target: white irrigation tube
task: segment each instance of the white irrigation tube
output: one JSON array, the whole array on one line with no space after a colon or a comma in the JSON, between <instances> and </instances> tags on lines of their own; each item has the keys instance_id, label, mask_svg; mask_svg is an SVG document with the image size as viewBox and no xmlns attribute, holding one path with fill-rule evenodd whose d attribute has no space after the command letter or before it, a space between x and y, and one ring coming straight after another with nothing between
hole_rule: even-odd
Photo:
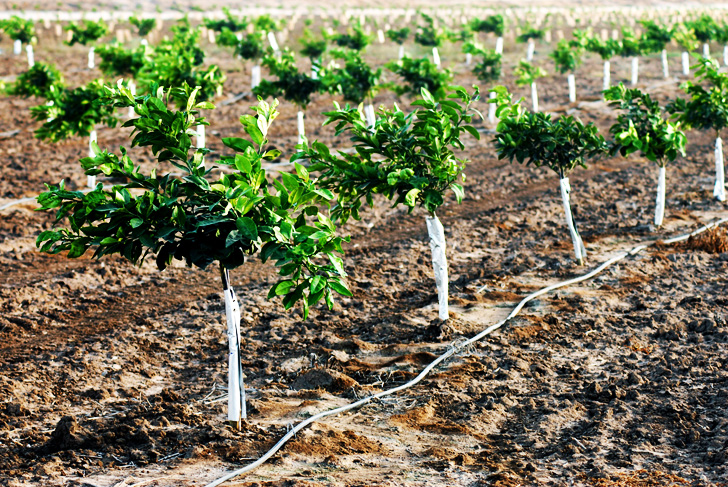
<instances>
[{"instance_id":1,"label":"white irrigation tube","mask_svg":"<svg viewBox=\"0 0 728 487\"><path fill-rule=\"evenodd\" d=\"M492 325L466 341L451 344L449 349L424 368L417 377L406 383L397 387L380 392L344 406L319 413L301 422L292 428L267 452L256 461L221 477L206 485L205 487L216 487L229 480L253 470L262 465L283 447L290 439L307 426L321 419L360 407L376 399L391 395L414 386L420 382L437 366L463 349L467 348L498 329L520 313L526 304L536 298L551 291L590 279L615 263L638 253L655 244L657 240L649 243L636 246L630 250L611 258L593 270L586 274L542 288L521 300L505 319ZM728 221L728 217L702 227L693 232L662 241L666 244L678 243ZM484 290L485 286L475 292L479 293Z\"/></svg>"}]
</instances>

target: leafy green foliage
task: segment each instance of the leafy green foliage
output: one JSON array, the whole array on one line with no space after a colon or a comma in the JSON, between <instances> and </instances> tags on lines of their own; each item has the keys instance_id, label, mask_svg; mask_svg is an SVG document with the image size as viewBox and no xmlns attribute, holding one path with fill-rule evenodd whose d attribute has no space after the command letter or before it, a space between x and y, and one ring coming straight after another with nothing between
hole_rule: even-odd
<instances>
[{"instance_id":1,"label":"leafy green foliage","mask_svg":"<svg viewBox=\"0 0 728 487\"><path fill-rule=\"evenodd\" d=\"M403 45L407 40L410 36L411 30L409 27L404 27L399 29L391 29L387 30L386 35L392 41L399 45Z\"/></svg>"},{"instance_id":2,"label":"leafy green foliage","mask_svg":"<svg viewBox=\"0 0 728 487\"><path fill-rule=\"evenodd\" d=\"M690 21L686 21L684 24L687 28L693 32L697 40L702 43L708 43L716 39L718 31L721 29L712 17L706 14L703 14L697 19Z\"/></svg>"},{"instance_id":3,"label":"leafy green foliage","mask_svg":"<svg viewBox=\"0 0 728 487\"><path fill-rule=\"evenodd\" d=\"M221 93L225 77L217 66L213 65L203 68L205 54L199 46L200 33L199 28L192 28L186 18L172 28L172 38L163 40L154 50L149 61L143 68L139 74L139 80L147 91L156 83L164 86L179 87L185 84L201 88L196 95L199 100L210 100Z\"/></svg>"},{"instance_id":4,"label":"leafy green foliage","mask_svg":"<svg viewBox=\"0 0 728 487\"><path fill-rule=\"evenodd\" d=\"M450 69L441 69L426 57L415 59L405 56L400 60L387 63L385 67L404 79L404 85L396 85L390 84L391 89L400 95L407 93L419 94L423 87L436 98L440 99L445 97L445 90L452 81L453 77L452 73Z\"/></svg>"},{"instance_id":5,"label":"leafy green foliage","mask_svg":"<svg viewBox=\"0 0 728 487\"><path fill-rule=\"evenodd\" d=\"M264 32L276 32L280 31L282 22L275 21L272 16L268 14L263 14L265 15L258 16L253 22L256 30Z\"/></svg>"},{"instance_id":6,"label":"leafy green foliage","mask_svg":"<svg viewBox=\"0 0 728 487\"><path fill-rule=\"evenodd\" d=\"M680 128L680 123L673 123L663 117L663 111L657 101L652 100L649 94L643 93L638 89L626 89L622 83L604 91L605 99L610 102L610 106L614 107L622 111L618 116L616 123L609 129L614 138L610 150L613 155L619 152L623 157L640 150L641 155L663 167L669 161L675 160L678 154L685 155L686 136Z\"/></svg>"},{"instance_id":7,"label":"leafy green foliage","mask_svg":"<svg viewBox=\"0 0 728 487\"><path fill-rule=\"evenodd\" d=\"M64 88L64 82L61 74L53 64L36 63L25 72L19 75L14 83L7 90L9 94L26 98L31 97L54 99Z\"/></svg>"},{"instance_id":8,"label":"leafy green foliage","mask_svg":"<svg viewBox=\"0 0 728 487\"><path fill-rule=\"evenodd\" d=\"M682 24L674 28L673 35L674 40L686 51L693 51L699 47L699 42L692 30L688 29Z\"/></svg>"},{"instance_id":9,"label":"leafy green foliage","mask_svg":"<svg viewBox=\"0 0 728 487\"><path fill-rule=\"evenodd\" d=\"M18 40L24 43L36 43L36 34L34 24L32 20L27 20L17 16L12 16L10 19L0 20L0 27L13 41Z\"/></svg>"},{"instance_id":10,"label":"leafy green foliage","mask_svg":"<svg viewBox=\"0 0 728 487\"><path fill-rule=\"evenodd\" d=\"M67 89L59 90L53 99L53 105L42 104L31 108L31 113L34 119L45 123L35 131L35 138L57 142L75 135L87 137L97 124L104 124L110 127L114 127L117 121L113 107L100 104L101 98L105 95L103 83L98 79L85 86L76 88L72 90Z\"/></svg>"},{"instance_id":11,"label":"leafy green foliage","mask_svg":"<svg viewBox=\"0 0 728 487\"><path fill-rule=\"evenodd\" d=\"M561 39L558 43L556 48L551 52L550 56L554 61L556 68L559 73L573 73L582 62L581 55L583 54L583 50L578 43L570 42L565 39Z\"/></svg>"},{"instance_id":12,"label":"leafy green foliage","mask_svg":"<svg viewBox=\"0 0 728 487\"><path fill-rule=\"evenodd\" d=\"M159 269L165 269L174 258L203 269L216 261L226 270L240 267L248 256L258 253L263 261L274 261L281 279L270 290L269 297L282 296L286 309L301 301L305 318L311 306L324 299L330 308L333 304L333 292L351 296L343 281L342 238L335 236L335 226L319 209L334 197L329 191L317 187L305 168L296 164L296 174L281 173L281 180L270 179L261 166L262 162L277 159L279 151L266 151L268 129L278 113L275 102L271 105L261 101L254 109L256 116L244 115L240 121L249 138L228 138L222 140L235 154L222 157L219 162L232 170L213 181L212 175L221 173L205 167L204 156L210 149L193 149L189 133L195 125L207 123L198 110L215 108L207 102L196 103L196 91L188 87L166 90L159 88L152 94L135 98L122 84L115 89L109 88L108 102L120 107L133 106L140 117L124 123L133 129L132 146L149 147L159 163L166 161L185 174L182 178L167 174L142 174L122 146L121 155L99 150L95 157L82 159L81 164L88 175L102 174L126 181L106 191L100 183L92 192L67 191L62 184L50 187L37 198L42 210L55 210L58 223L66 217L70 228L55 228L41 233L36 242L42 252L57 253L67 250L69 258L78 258L93 248L95 258L117 253L137 265L153 252ZM172 111L167 108L169 97L184 101L182 110Z\"/></svg>"},{"instance_id":13,"label":"leafy green foliage","mask_svg":"<svg viewBox=\"0 0 728 487\"><path fill-rule=\"evenodd\" d=\"M598 54L604 61L608 61L616 54L621 52L621 43L614 39L608 39L603 41L597 37L590 37L586 43L586 51Z\"/></svg>"},{"instance_id":14,"label":"leafy green foliage","mask_svg":"<svg viewBox=\"0 0 728 487\"><path fill-rule=\"evenodd\" d=\"M647 53L661 52L672 39L673 35L673 30L659 25L653 21L647 20L641 20L640 23L645 29L640 38L640 43L642 52Z\"/></svg>"},{"instance_id":15,"label":"leafy green foliage","mask_svg":"<svg viewBox=\"0 0 728 487\"><path fill-rule=\"evenodd\" d=\"M146 37L156 26L156 18L137 18L135 15L129 18L129 23L137 28L139 37Z\"/></svg>"},{"instance_id":16,"label":"leafy green foliage","mask_svg":"<svg viewBox=\"0 0 728 487\"><path fill-rule=\"evenodd\" d=\"M713 129L717 136L719 132L728 126L728 75L720 71L716 61L701 57L695 74L700 82L687 81L680 86L688 96L688 100L679 97L667 106L667 110L675 115L680 123L690 128L705 130Z\"/></svg>"},{"instance_id":17,"label":"leafy green foliage","mask_svg":"<svg viewBox=\"0 0 728 487\"><path fill-rule=\"evenodd\" d=\"M433 215L444 202L444 195L447 190L453 191L459 203L463 197L463 188L457 181L464 177L463 168L467 161L454 156L453 148L464 150L461 138L466 132L479 139L479 133L470 124L475 111L471 106L479 97L478 89L472 96L460 87L446 99L437 102L427 90L421 90L422 98L412 103L420 108L407 115L396 107L392 111L381 107L374 127L368 127L361 112L355 108L347 106L342 109L335 103L336 110L326 113L325 125L336 123L336 135L349 132L356 152L333 154L323 143L315 142L310 146L306 145L294 158L310 160L309 171L320 171L319 184L337 192L337 202L332 211L332 217L346 223L349 217L360 219L359 211L363 202L373 207L373 194L380 194L393 201L394 206L404 204L411 211L419 205Z\"/></svg>"},{"instance_id":18,"label":"leafy green foliage","mask_svg":"<svg viewBox=\"0 0 728 487\"><path fill-rule=\"evenodd\" d=\"M520 43L524 43L530 40L538 40L543 39L544 34L544 30L529 27L520 35L516 37L516 41Z\"/></svg>"},{"instance_id":19,"label":"leafy green foliage","mask_svg":"<svg viewBox=\"0 0 728 487\"><path fill-rule=\"evenodd\" d=\"M642 55L642 44L639 38L637 38L634 31L626 27L625 26L622 30L623 37L621 43L621 48L618 52L619 55L623 57L630 57Z\"/></svg>"},{"instance_id":20,"label":"leafy green foliage","mask_svg":"<svg viewBox=\"0 0 728 487\"><path fill-rule=\"evenodd\" d=\"M84 20L82 26L72 21L64 30L72 32L71 40L66 41L67 45L72 46L75 44L87 45L96 41L106 35L109 31L107 24L102 20L97 21Z\"/></svg>"},{"instance_id":21,"label":"leafy green foliage","mask_svg":"<svg viewBox=\"0 0 728 487\"><path fill-rule=\"evenodd\" d=\"M425 23L425 24L419 27L415 33L414 40L417 44L428 47L440 47L449 37L449 33L445 30L441 28L435 28L435 23L433 18L427 14L421 13L421 16Z\"/></svg>"},{"instance_id":22,"label":"leafy green foliage","mask_svg":"<svg viewBox=\"0 0 728 487\"><path fill-rule=\"evenodd\" d=\"M471 19L470 23L470 27L473 31L480 32L493 33L497 36L503 36L504 30L504 19L502 15L496 14L483 19Z\"/></svg>"},{"instance_id":23,"label":"leafy green foliage","mask_svg":"<svg viewBox=\"0 0 728 487\"><path fill-rule=\"evenodd\" d=\"M344 60L345 66L326 70L323 77L323 84L329 91L342 94L345 101L353 102L358 105L368 99L372 99L380 88L379 82L382 74L382 68L374 70L363 60L357 51L338 51L333 54Z\"/></svg>"},{"instance_id":24,"label":"leafy green foliage","mask_svg":"<svg viewBox=\"0 0 728 487\"><path fill-rule=\"evenodd\" d=\"M102 60L99 64L99 69L108 76L127 76L136 77L149 60L149 50L147 46L142 45L135 49L125 49L121 44L106 44L96 48L96 52Z\"/></svg>"},{"instance_id":25,"label":"leafy green foliage","mask_svg":"<svg viewBox=\"0 0 728 487\"><path fill-rule=\"evenodd\" d=\"M274 81L264 80L253 90L255 95L264 98L270 98L282 97L298 106L301 110L305 110L311 100L312 95L322 90L322 81L300 71L296 65L295 58L291 50L285 49L281 54L280 58L270 54L263 58L262 65L267 67L272 75L278 78Z\"/></svg>"},{"instance_id":26,"label":"leafy green foliage","mask_svg":"<svg viewBox=\"0 0 728 487\"><path fill-rule=\"evenodd\" d=\"M234 54L239 56L244 59L249 60L257 60L263 58L267 52L262 32L257 31L240 37L232 31L224 27L222 31L218 36L216 40L217 44L226 47L230 47L234 48Z\"/></svg>"},{"instance_id":27,"label":"leafy green foliage","mask_svg":"<svg viewBox=\"0 0 728 487\"><path fill-rule=\"evenodd\" d=\"M514 74L517 78L515 83L519 86L530 85L538 79L546 76L547 74L544 69L525 60L521 60L515 69Z\"/></svg>"},{"instance_id":28,"label":"leafy green foliage","mask_svg":"<svg viewBox=\"0 0 728 487\"><path fill-rule=\"evenodd\" d=\"M495 139L495 146L499 160L506 159L520 163L531 164L537 167L546 166L556 172L560 178L567 177L570 172L578 166L586 167L586 160L607 153L607 144L593 123L585 125L578 119L571 116L561 116L554 121L551 115L542 112L532 113L521 106L521 100L513 104L512 96L505 87L499 86L490 91L497 93L495 101L497 105L496 115L500 118Z\"/></svg>"},{"instance_id":29,"label":"leafy green foliage","mask_svg":"<svg viewBox=\"0 0 728 487\"><path fill-rule=\"evenodd\" d=\"M372 36L367 35L362 27L358 22L348 29L346 33L336 33L331 36L331 40L339 47L347 48L358 51L364 50L372 41Z\"/></svg>"},{"instance_id":30,"label":"leafy green foliage","mask_svg":"<svg viewBox=\"0 0 728 487\"><path fill-rule=\"evenodd\" d=\"M248 26L249 22L245 17L241 18L238 18L233 15L227 7L223 7L222 10L225 17L224 19L211 19L205 18L204 23L205 27L216 32L221 32L226 29L234 33L245 30Z\"/></svg>"},{"instance_id":31,"label":"leafy green foliage","mask_svg":"<svg viewBox=\"0 0 728 487\"><path fill-rule=\"evenodd\" d=\"M303 55L309 58L313 62L320 60L320 59L326 51L328 42L325 38L315 38L309 29L305 28L303 32L303 36L299 41L303 47L300 52Z\"/></svg>"},{"instance_id":32,"label":"leafy green foliage","mask_svg":"<svg viewBox=\"0 0 728 487\"><path fill-rule=\"evenodd\" d=\"M478 56L472 70L473 73L481 82L488 83L499 79L502 73L502 55L496 53L495 50L484 50L472 43L466 43L463 47L464 52Z\"/></svg>"}]
</instances>

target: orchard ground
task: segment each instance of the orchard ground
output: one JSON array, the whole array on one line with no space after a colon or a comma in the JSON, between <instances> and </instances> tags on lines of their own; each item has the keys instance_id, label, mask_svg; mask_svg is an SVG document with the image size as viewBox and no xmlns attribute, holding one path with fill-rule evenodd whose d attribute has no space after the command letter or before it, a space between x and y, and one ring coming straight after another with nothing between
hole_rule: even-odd
<instances>
[{"instance_id":1,"label":"orchard ground","mask_svg":"<svg viewBox=\"0 0 728 487\"><path fill-rule=\"evenodd\" d=\"M225 425L226 353L224 304L217 270L199 271L177 266L159 274L151 262L137 268L117 258L97 261L39 254L34 248L36 234L52 225L52 218L26 203L1 212L0 231L0 486L201 485L264 454L293 424L316 413L404 383L451 344L502 319L519 300L540 287L581 274L610 257L641 242L684 233L725 214L725 205L712 199L713 135L691 131L687 156L669 167L665 229L651 228L658 167L637 157L602 159L572 173L572 209L589 253L586 267L575 266L555 173L497 161L491 140L494 126L479 121L482 141L467 140L466 199L458 206L452 197L440 213L448 241L452 319L438 322L435 291L424 215L390 208L384 201L341 229L353 236L344 256L354 298L338 300L334 311L316 309L308 321L264 298L277 275L254 259L232 275L243 313L244 368L250 397L248 422L240 432ZM449 362L415 388L306 429L264 466L228 486L463 486L572 485L607 486L724 485L728 474L728 323L728 234L722 229L683 245L658 245L607 270L597 278L532 301L514 321ZM77 162L88 150L83 138L52 145L36 142L28 110L34 101L2 97L0 203L36 194L65 177L73 188L86 182ZM565 76L552 75L538 82L542 110L576 115L606 131L616 116L600 99L602 62L590 55L577 73L577 103L569 105ZM228 75L225 94L209 114L208 145L224 152L220 138L240 135L238 119L255 102L249 97L226 103L247 90L250 69L213 45L204 46ZM100 73L85 70L85 49L63 47L41 37L35 60L57 62L71 87L89 81ZM639 86L663 101L679 94L677 77L663 81L659 56L642 58ZM349 142L321 125L333 99L321 95L308 107L307 136L344 149ZM296 108L284 102L269 139L289 157L296 141ZM527 89L514 89L511 72L527 47L507 42L503 82L529 103ZM467 87L477 82L454 47L440 51L444 62L458 73L456 82ZM100 129L99 144L109 149L128 144L127 129ZM1 56L0 76L10 79L25 69L24 57ZM613 58L612 82L629 81L630 59ZM396 48L373 45L365 58L380 64L396 55ZM383 91L375 103L409 108L409 100ZM549 46L539 45L535 61L553 72ZM152 167L149 155L130 151L146 171ZM670 59L673 76L680 70L674 47Z\"/></svg>"}]
</instances>

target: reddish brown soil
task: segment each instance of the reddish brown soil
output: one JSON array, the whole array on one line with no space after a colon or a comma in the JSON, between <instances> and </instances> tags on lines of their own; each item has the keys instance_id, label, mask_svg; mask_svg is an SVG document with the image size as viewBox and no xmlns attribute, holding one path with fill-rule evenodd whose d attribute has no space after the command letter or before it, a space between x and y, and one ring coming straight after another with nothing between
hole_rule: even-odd
<instances>
[{"instance_id":1,"label":"reddish brown soil","mask_svg":"<svg viewBox=\"0 0 728 487\"><path fill-rule=\"evenodd\" d=\"M264 298L276 277L271 267L252 262L234 273L234 283L242 301L246 379L250 396L248 423L237 432L225 425L226 345L223 303L217 273L176 267L159 274L150 264L136 268L119 259L97 261L39 254L33 244L38 232L53 225L52 217L25 204L0 212L0 476L0 486L202 485L266 452L291 425L318 412L403 383L452 344L503 318L518 300L539 287L586 272L574 264L554 173L497 161L485 121L482 141L467 140L466 200L459 206L451 199L439 214L447 232L453 318L444 324L438 320L424 215L380 205L341 230L353 235L345 253L353 299L339 299L334 310L316 309L308 321ZM728 474L728 342L725 232L719 231L680 246L659 245L610 269L593 280L534 300L509 325L457 356L416 387L304 430L261 468L231 486L459 486L576 485L611 486L724 485ZM639 158L599 160L571 175L575 218L588 246L590 267L637 243L683 233L726 213L724 205L712 199L712 138L706 134L690 133L688 155L669 167L665 229L652 228L657 168ZM1 139L0 204L43 191L44 185L66 178L72 188L85 182L77 162L87 149L85 139L51 145L34 141L28 109L35 101L1 98L2 131L21 130ZM538 84L544 110L568 111L607 130L615 115L599 101L566 105L566 80L553 75ZM56 61L73 86L99 74L79 70L85 60L83 49L47 48L53 40L43 38L35 59ZM237 120L253 101L246 99L211 111L210 147L222 152L220 137L241 133ZM308 135L344 149L349 141L320 126L331 98L319 97L307 111ZM640 85L663 99L677 94L677 80L661 81L659 58L642 59ZM295 108L285 103L271 139L289 156L295 142ZM207 46L229 74L226 97L245 91L250 73L217 49ZM579 71L579 96L599 100L601 61L591 57ZM458 72L458 82L467 86L475 82L456 51L443 50L443 60ZM101 129L99 143L109 148L128 143L125 129ZM0 56L0 76L11 77L24 69L23 59ZM629 79L629 60L613 60L613 81ZM526 47L507 42L506 74ZM374 45L369 58L381 61L396 53ZM536 61L552 70L546 46L539 47ZM376 102L409 104L384 92ZM136 150L131 152L147 170L152 159Z\"/></svg>"}]
</instances>

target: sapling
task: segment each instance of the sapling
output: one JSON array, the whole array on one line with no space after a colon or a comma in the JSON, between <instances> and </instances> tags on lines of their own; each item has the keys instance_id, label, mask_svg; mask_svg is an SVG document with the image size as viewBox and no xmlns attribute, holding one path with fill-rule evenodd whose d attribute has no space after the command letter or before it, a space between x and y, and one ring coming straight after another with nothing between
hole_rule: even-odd
<instances>
[{"instance_id":1,"label":"sapling","mask_svg":"<svg viewBox=\"0 0 728 487\"><path fill-rule=\"evenodd\" d=\"M604 62L603 69L603 90L608 89L611 85L611 71L610 60L615 54L621 50L621 45L619 41L612 39L608 39L603 41L597 37L590 37L586 43L586 51L598 54Z\"/></svg>"},{"instance_id":2,"label":"sapling","mask_svg":"<svg viewBox=\"0 0 728 487\"><path fill-rule=\"evenodd\" d=\"M379 83L382 73L382 68L373 69L366 63L356 51L334 51L334 57L341 58L345 63L343 67L339 67L327 69L324 76L323 84L329 92L342 94L345 101L352 102L359 107L368 101L364 108L365 117L368 125L372 127L375 123L375 113L373 105L373 98L381 87Z\"/></svg>"},{"instance_id":3,"label":"sapling","mask_svg":"<svg viewBox=\"0 0 728 487\"><path fill-rule=\"evenodd\" d=\"M97 41L109 32L108 26L103 20L95 21L83 20L83 27L73 21L64 29L72 33L66 44L72 46L77 43L86 46ZM95 66L95 48L92 44L88 53L88 68L92 70Z\"/></svg>"},{"instance_id":4,"label":"sapling","mask_svg":"<svg viewBox=\"0 0 728 487\"><path fill-rule=\"evenodd\" d=\"M341 108L335 103L336 110L325 113L327 117L325 124L336 124L336 135L349 132L356 152L334 154L322 143L305 144L295 158L311 161L310 171L320 172L319 184L334 191L336 195L336 204L331 210L332 218L346 222L349 217L360 219L359 211L365 201L370 207L374 205L373 195L380 194L394 202L394 206L402 204L411 212L418 207L428 210L427 223L439 303L439 319L448 320L448 281L444 230L436 214L439 207L443 205L445 192L452 189L458 202L463 199L463 188L457 181L465 177L463 171L466 161L455 156L452 148L464 150L461 138L466 132L479 139L478 131L470 125L474 113L479 113L471 106L479 97L477 87L472 95L459 87L445 100L438 101L425 89L420 90L422 98L412 104L420 108L407 115L396 107L391 110L381 107L374 127L369 127L356 107Z\"/></svg>"},{"instance_id":5,"label":"sapling","mask_svg":"<svg viewBox=\"0 0 728 487\"><path fill-rule=\"evenodd\" d=\"M448 85L452 82L453 76L452 71L448 68L444 69L440 69L431 61L426 57L415 59L406 56L399 61L391 61L385 65L387 69L398 75L403 79L404 83L400 84L388 83L388 85L397 95L402 95L406 93L419 94L423 87L436 98L440 99L445 97L445 91Z\"/></svg>"},{"instance_id":6,"label":"sapling","mask_svg":"<svg viewBox=\"0 0 728 487\"><path fill-rule=\"evenodd\" d=\"M717 33L720 28L713 18L707 14L703 14L697 19L690 21L686 21L684 24L686 28L692 31L697 41L703 44L703 57L710 57L709 43L717 38Z\"/></svg>"},{"instance_id":7,"label":"sapling","mask_svg":"<svg viewBox=\"0 0 728 487\"><path fill-rule=\"evenodd\" d=\"M264 80L253 90L254 94L263 98L272 97L281 97L295 104L298 108L297 118L298 132L298 143L300 144L305 136L304 114L313 94L321 91L323 85L318 76L315 78L308 74L301 72L296 65L294 54L286 48L281 54L280 59L270 54L263 59L262 65L268 68L272 76L276 77L276 80Z\"/></svg>"},{"instance_id":8,"label":"sapling","mask_svg":"<svg viewBox=\"0 0 728 487\"><path fill-rule=\"evenodd\" d=\"M367 46L371 44L372 36L366 34L361 24L357 22L348 29L346 33L336 33L330 36L330 38L334 44L340 47L351 49L357 51L363 51Z\"/></svg>"},{"instance_id":9,"label":"sapling","mask_svg":"<svg viewBox=\"0 0 728 487\"><path fill-rule=\"evenodd\" d=\"M399 47L398 54L398 59L402 59L404 56L404 44L409 37L411 31L409 27L403 27L399 29L388 29L386 32L387 37L392 41L396 43Z\"/></svg>"},{"instance_id":10,"label":"sapling","mask_svg":"<svg viewBox=\"0 0 728 487\"><path fill-rule=\"evenodd\" d=\"M213 19L205 18L203 21L206 28L218 33L222 32L226 29L234 33L241 32L247 29L250 23L246 17L238 18L232 14L228 7L222 7L224 18L220 19Z\"/></svg>"},{"instance_id":11,"label":"sapling","mask_svg":"<svg viewBox=\"0 0 728 487\"><path fill-rule=\"evenodd\" d=\"M497 36L495 50L496 54L503 55L503 44L504 24L504 20L503 16L499 14L495 14L483 19L471 19L470 23L470 27L473 31L478 32L493 33Z\"/></svg>"},{"instance_id":12,"label":"sapling","mask_svg":"<svg viewBox=\"0 0 728 487\"><path fill-rule=\"evenodd\" d=\"M581 266L586 258L586 249L576 227L571 213L569 173L578 166L586 167L586 159L604 154L607 150L607 144L593 123L585 125L578 119L571 116L561 116L554 121L551 115L539 112L529 112L521 106L522 99L514 103L511 95L504 86L498 86L492 90L497 96L493 102L498 105L497 114L500 120L497 127L495 146L499 159L506 159L536 166L547 166L559 175L562 201L569 230L574 248L575 258Z\"/></svg>"},{"instance_id":13,"label":"sapling","mask_svg":"<svg viewBox=\"0 0 728 487\"><path fill-rule=\"evenodd\" d=\"M137 28L137 34L143 39L142 44L147 44L146 40L145 38L154 30L157 25L155 18L140 18L133 16L128 19L130 24Z\"/></svg>"},{"instance_id":14,"label":"sapling","mask_svg":"<svg viewBox=\"0 0 728 487\"><path fill-rule=\"evenodd\" d=\"M622 36L621 47L618 53L621 57L631 57L631 85L634 86L638 83L639 63L639 57L642 53L642 45L639 39L631 29L624 27L622 30Z\"/></svg>"},{"instance_id":15,"label":"sapling","mask_svg":"<svg viewBox=\"0 0 728 487\"><path fill-rule=\"evenodd\" d=\"M666 197L666 164L675 160L678 154L685 155L686 137L680 126L680 122L674 123L663 116L663 110L657 101L652 100L649 94L643 93L638 89L627 89L621 83L604 92L604 96L611 106L622 111L610 129L613 139L610 145L612 154L620 153L623 157L638 151L648 160L656 163L659 168L655 215L654 222L656 227L660 227L663 222Z\"/></svg>"},{"instance_id":16,"label":"sapling","mask_svg":"<svg viewBox=\"0 0 728 487\"><path fill-rule=\"evenodd\" d=\"M498 80L502 73L502 55L495 52L495 50L484 50L471 43L466 43L463 48L465 52L473 54L479 57L472 70L473 74L482 82L487 84ZM489 104L488 119L489 123L495 123L495 112L496 106L493 104ZM492 92L491 97L496 96Z\"/></svg>"},{"instance_id":17,"label":"sapling","mask_svg":"<svg viewBox=\"0 0 728 487\"><path fill-rule=\"evenodd\" d=\"M217 161L231 169L227 175L207 168L203 160L209 149L192 147L190 136L194 126L208 124L198 110L214 108L210 103L196 101L196 91L187 87L167 90L154 87L151 94L136 97L120 83L116 89L109 89L108 102L120 107L136 106L139 117L126 122L125 126L134 128L131 145L149 148L158 162L168 162L185 175L181 178L154 170L147 176L135 165L123 146L119 154L98 150L95 156L80 160L87 174L104 174L124 182L107 189L99 184L92 192L67 191L62 183L51 186L37 198L42 210L56 210L57 223L67 217L69 227L43 231L36 242L42 252L57 253L68 250L68 258L79 258L91 249L95 258L118 254L135 264L140 264L151 254L155 254L157 267L162 271L174 260L183 260L189 266L204 269L215 262L219 265L226 308L229 348L228 421L239 428L246 414L241 352L240 310L228 272L242 266L248 257L258 253L263 261L273 260L282 279L271 288L268 297L282 296L286 310L301 302L304 320L308 317L309 309L323 299L331 309L334 292L351 296L344 282L343 262L339 255L343 239L335 235L335 226L320 210L333 196L329 191L316 186L305 168L296 164L296 174L281 174L281 181L267 177L261 162L275 160L280 152L267 149L269 127L278 114L275 102L270 105L262 101L254 108L255 116L243 115L240 121L249 138L225 138L222 142L236 153ZM185 107L177 111L168 109L169 98L175 98L173 105Z\"/></svg>"},{"instance_id":18,"label":"sapling","mask_svg":"<svg viewBox=\"0 0 728 487\"><path fill-rule=\"evenodd\" d=\"M679 46L683 48L683 51L681 55L682 67L683 75L688 76L690 67L689 64L689 53L695 50L699 46L699 42L695 36L694 32L686 28L684 25L681 24L673 29L673 38Z\"/></svg>"},{"instance_id":19,"label":"sapling","mask_svg":"<svg viewBox=\"0 0 728 487\"><path fill-rule=\"evenodd\" d=\"M550 56L554 61L556 69L560 74L567 74L567 80L569 97L569 101L573 104L576 100L575 81L575 71L577 67L582 61L581 56L584 50L582 46L578 42L568 41L562 38L558 43L556 49L553 50Z\"/></svg>"},{"instance_id":20,"label":"sapling","mask_svg":"<svg viewBox=\"0 0 728 487\"><path fill-rule=\"evenodd\" d=\"M702 130L714 130L716 139L715 146L715 156L716 178L713 194L715 198L722 202L726 200L724 166L722 144L720 133L728 124L728 75L720 72L716 61L709 58L701 58L696 73L699 83L688 81L682 84L682 88L688 96L688 99L678 98L668 105L667 110L673 114L686 127ZM701 83L707 85L704 88Z\"/></svg>"},{"instance_id":21,"label":"sapling","mask_svg":"<svg viewBox=\"0 0 728 487\"><path fill-rule=\"evenodd\" d=\"M44 98L52 103L55 98L64 88L64 81L62 75L54 65L42 63L36 63L25 72L19 75L16 79L7 89L8 94L27 98L31 97Z\"/></svg>"},{"instance_id":22,"label":"sapling","mask_svg":"<svg viewBox=\"0 0 728 487\"><path fill-rule=\"evenodd\" d=\"M13 42L13 51L16 56L22 54L22 44L31 45L37 42L35 27L33 21L28 19L27 20L17 16L13 16L8 19L0 20L0 27L8 36Z\"/></svg>"},{"instance_id":23,"label":"sapling","mask_svg":"<svg viewBox=\"0 0 728 487\"><path fill-rule=\"evenodd\" d=\"M668 43L672 40L673 34L673 30L659 25L653 21L649 20L641 20L640 23L645 29L640 38L641 51L646 54L655 53L660 52L664 78L669 78L669 70L666 47Z\"/></svg>"},{"instance_id":24,"label":"sapling","mask_svg":"<svg viewBox=\"0 0 728 487\"><path fill-rule=\"evenodd\" d=\"M543 68L533 65L529 62L522 59L514 71L514 75L518 78L516 80L516 85L521 86L529 85L531 92L532 108L534 112L539 112L539 104L536 80L546 76L546 72Z\"/></svg>"},{"instance_id":25,"label":"sapling","mask_svg":"<svg viewBox=\"0 0 728 487\"><path fill-rule=\"evenodd\" d=\"M328 47L328 43L326 37L315 38L309 29L305 27L302 38L298 40L303 47L300 51L301 54L309 58L312 69L312 77L317 78L322 65L322 57Z\"/></svg>"},{"instance_id":26,"label":"sapling","mask_svg":"<svg viewBox=\"0 0 728 487\"><path fill-rule=\"evenodd\" d=\"M424 21L424 25L418 27L414 37L415 44L416 43L423 46L432 48L433 63L439 68L441 64L439 53L439 48L449 38L449 34L446 30L435 26L435 20L427 14L421 13L422 20Z\"/></svg>"},{"instance_id":27,"label":"sapling","mask_svg":"<svg viewBox=\"0 0 728 487\"><path fill-rule=\"evenodd\" d=\"M532 28L528 27L525 32L520 35L516 37L516 42L523 43L527 43L527 50L526 61L532 62L535 49L535 40L543 39L544 31L539 29Z\"/></svg>"},{"instance_id":28,"label":"sapling","mask_svg":"<svg viewBox=\"0 0 728 487\"><path fill-rule=\"evenodd\" d=\"M264 34L260 31L256 31L244 35L240 33L236 34L224 27L222 31L217 37L217 42L219 46L232 47L235 55L243 59L253 62L251 73L251 90L255 89L260 83L261 79L261 60L266 55L267 50L264 45Z\"/></svg>"}]
</instances>

